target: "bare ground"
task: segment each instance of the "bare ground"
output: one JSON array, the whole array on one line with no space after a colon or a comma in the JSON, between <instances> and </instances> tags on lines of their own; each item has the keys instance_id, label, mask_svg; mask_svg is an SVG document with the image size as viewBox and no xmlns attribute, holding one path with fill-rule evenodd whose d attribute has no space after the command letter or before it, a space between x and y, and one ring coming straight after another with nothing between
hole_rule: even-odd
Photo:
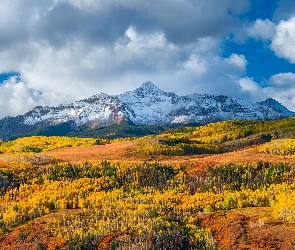
<instances>
[{"instance_id":1,"label":"bare ground","mask_svg":"<svg viewBox=\"0 0 295 250\"><path fill-rule=\"evenodd\" d=\"M154 159L162 162L181 164L188 164L199 165L209 163L217 163L240 162L254 162L262 160L272 162L282 162L295 163L295 160L293 156L281 156L258 153L255 147L240 150L221 154L209 155L197 155L199 154L180 156L147 156L133 153L134 142L130 141L121 142L103 145L74 147L57 149L49 152L47 154L60 160L65 161L71 161L75 162L79 161L100 160L105 160L116 161L120 160L129 161L135 161L135 162Z\"/></svg>"}]
</instances>

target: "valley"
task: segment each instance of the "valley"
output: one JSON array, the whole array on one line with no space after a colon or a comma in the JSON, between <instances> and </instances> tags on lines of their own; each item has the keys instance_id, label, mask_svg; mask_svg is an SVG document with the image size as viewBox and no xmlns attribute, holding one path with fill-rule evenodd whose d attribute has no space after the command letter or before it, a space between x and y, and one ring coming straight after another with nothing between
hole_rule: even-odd
<instances>
[{"instance_id":1,"label":"valley","mask_svg":"<svg viewBox=\"0 0 295 250\"><path fill-rule=\"evenodd\" d=\"M50 136L32 136L1 143L0 148L1 193L0 202L0 249L157 249L295 249L294 180L295 176L294 131L294 118L275 121L227 121L198 126L171 128L154 135L111 139Z\"/></svg>"}]
</instances>

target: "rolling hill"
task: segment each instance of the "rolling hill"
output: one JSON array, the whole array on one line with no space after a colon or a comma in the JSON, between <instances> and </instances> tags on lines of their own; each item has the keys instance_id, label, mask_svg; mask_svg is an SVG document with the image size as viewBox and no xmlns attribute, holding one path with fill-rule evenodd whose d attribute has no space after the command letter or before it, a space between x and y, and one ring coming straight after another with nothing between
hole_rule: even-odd
<instances>
[{"instance_id":1,"label":"rolling hill","mask_svg":"<svg viewBox=\"0 0 295 250\"><path fill-rule=\"evenodd\" d=\"M212 123L202 126L194 126L168 129L149 136L115 139L66 137L62 136L31 136L0 143L0 249L181 249L294 249L295 243L294 211L295 143L295 119L289 118L276 121L246 120L235 120Z\"/></svg>"}]
</instances>

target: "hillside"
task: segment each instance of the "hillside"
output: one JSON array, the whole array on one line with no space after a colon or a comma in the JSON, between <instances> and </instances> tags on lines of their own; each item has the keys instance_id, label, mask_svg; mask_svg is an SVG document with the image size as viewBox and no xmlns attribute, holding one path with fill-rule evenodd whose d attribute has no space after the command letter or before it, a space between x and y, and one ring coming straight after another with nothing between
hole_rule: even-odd
<instances>
[{"instance_id":1,"label":"hillside","mask_svg":"<svg viewBox=\"0 0 295 250\"><path fill-rule=\"evenodd\" d=\"M295 245L295 196L294 187L295 169L294 130L295 118L276 121L229 121L214 123L203 126L169 129L156 135L112 140L108 139L67 137L28 137L1 143L0 172L0 249L176 249L294 249Z\"/></svg>"}]
</instances>

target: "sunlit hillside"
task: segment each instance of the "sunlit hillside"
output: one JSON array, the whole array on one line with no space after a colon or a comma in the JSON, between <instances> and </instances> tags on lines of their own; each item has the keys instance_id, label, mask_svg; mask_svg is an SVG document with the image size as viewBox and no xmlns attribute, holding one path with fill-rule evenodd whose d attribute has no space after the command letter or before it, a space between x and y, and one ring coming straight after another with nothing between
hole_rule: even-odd
<instances>
[{"instance_id":1,"label":"sunlit hillside","mask_svg":"<svg viewBox=\"0 0 295 250\"><path fill-rule=\"evenodd\" d=\"M170 129L156 135L111 140L96 138L58 137L27 137L0 143L0 249L152 249L295 249L295 191L294 147L295 119L291 118L279 121L231 121L209 124L205 126Z\"/></svg>"}]
</instances>

